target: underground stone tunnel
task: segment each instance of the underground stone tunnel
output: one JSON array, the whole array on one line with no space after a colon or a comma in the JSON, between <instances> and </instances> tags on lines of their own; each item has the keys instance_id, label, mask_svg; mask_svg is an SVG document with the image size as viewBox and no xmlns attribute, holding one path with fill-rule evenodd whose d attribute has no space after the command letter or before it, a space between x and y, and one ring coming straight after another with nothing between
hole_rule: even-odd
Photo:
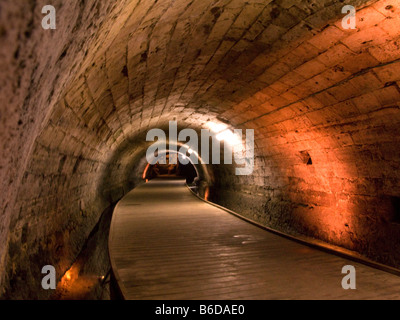
<instances>
[{"instance_id":1,"label":"underground stone tunnel","mask_svg":"<svg viewBox=\"0 0 400 320\"><path fill-rule=\"evenodd\" d=\"M195 169L199 195L262 225L286 234L314 239L348 250L387 266L400 269L400 88L400 0L146 0L20 1L4 0L0 3L1 137L0 294L3 299L59 299L85 290L84 298L108 299L110 264L107 246L110 221L115 204L132 189L145 183L147 178L146 133L153 128L167 128L169 121L177 121L181 129L190 128L199 132L210 123L223 124L231 129L254 130L254 169L250 175L235 175L233 167L220 164L197 165ZM41 289L42 268L45 264L55 266L59 290L47 291ZM56 29L43 30L41 8L51 4L56 10ZM343 5L355 6L356 29L343 28Z\"/></svg>"}]
</instances>

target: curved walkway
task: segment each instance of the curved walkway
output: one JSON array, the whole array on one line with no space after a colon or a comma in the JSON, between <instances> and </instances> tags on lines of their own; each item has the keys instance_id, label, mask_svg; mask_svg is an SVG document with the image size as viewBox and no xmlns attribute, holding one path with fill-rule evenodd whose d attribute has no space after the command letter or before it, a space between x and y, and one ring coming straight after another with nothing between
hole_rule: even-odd
<instances>
[{"instance_id":1,"label":"curved walkway","mask_svg":"<svg viewBox=\"0 0 400 320\"><path fill-rule=\"evenodd\" d=\"M173 180L157 179L134 189L121 200L115 209L111 225L109 244L110 256L114 273L125 299L173 300L178 299L197 299L201 300L218 299L400 299L400 277L306 246L263 230L199 199L188 190L183 180ZM357 290L344 290L341 285L343 276L341 270L344 265L354 265L357 272Z\"/></svg>"}]
</instances>

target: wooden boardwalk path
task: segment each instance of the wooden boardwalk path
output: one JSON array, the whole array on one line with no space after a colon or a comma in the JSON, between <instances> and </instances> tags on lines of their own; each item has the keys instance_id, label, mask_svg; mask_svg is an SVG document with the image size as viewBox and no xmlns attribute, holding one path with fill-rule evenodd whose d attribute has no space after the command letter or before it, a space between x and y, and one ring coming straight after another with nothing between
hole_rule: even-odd
<instances>
[{"instance_id":1,"label":"wooden boardwalk path","mask_svg":"<svg viewBox=\"0 0 400 320\"><path fill-rule=\"evenodd\" d=\"M171 180L159 179L140 186L132 191L118 203L112 220L109 243L109 248L114 272L125 299L148 299L152 300L197 299L201 300L224 299L400 299L400 277L309 247L268 232L200 200L189 191L182 180ZM344 290L341 285L342 277L341 270L344 265L354 265L357 272L357 290Z\"/></svg>"}]
</instances>

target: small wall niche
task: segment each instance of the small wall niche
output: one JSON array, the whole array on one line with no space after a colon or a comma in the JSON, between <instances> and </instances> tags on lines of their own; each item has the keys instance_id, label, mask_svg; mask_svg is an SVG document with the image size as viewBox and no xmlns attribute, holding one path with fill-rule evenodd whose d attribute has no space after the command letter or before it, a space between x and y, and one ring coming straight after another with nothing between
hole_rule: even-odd
<instances>
[{"instance_id":1,"label":"small wall niche","mask_svg":"<svg viewBox=\"0 0 400 320\"><path fill-rule=\"evenodd\" d=\"M390 196L389 199L390 208L391 212L390 211L391 221L393 223L400 224L400 197L394 196Z\"/></svg>"},{"instance_id":2,"label":"small wall niche","mask_svg":"<svg viewBox=\"0 0 400 320\"><path fill-rule=\"evenodd\" d=\"M301 151L300 154L300 158L301 158L303 163L307 165L311 165L313 164L312 159L309 153L307 152L309 151Z\"/></svg>"}]
</instances>

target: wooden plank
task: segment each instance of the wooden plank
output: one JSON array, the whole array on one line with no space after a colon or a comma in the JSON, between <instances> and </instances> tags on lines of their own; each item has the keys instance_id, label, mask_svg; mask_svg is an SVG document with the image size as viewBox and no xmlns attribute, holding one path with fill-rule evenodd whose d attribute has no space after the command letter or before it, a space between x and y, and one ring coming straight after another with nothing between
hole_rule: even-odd
<instances>
[{"instance_id":1,"label":"wooden plank","mask_svg":"<svg viewBox=\"0 0 400 320\"><path fill-rule=\"evenodd\" d=\"M125 299L155 299L159 300L190 299L379 299L400 299L400 280L398 276L311 248L263 230L201 200L194 196L186 187L183 180L158 179L136 188L120 201L115 210L111 226L109 248L113 269ZM341 286L342 276L341 271L344 265L355 265L357 273L357 290L344 290Z\"/></svg>"}]
</instances>

